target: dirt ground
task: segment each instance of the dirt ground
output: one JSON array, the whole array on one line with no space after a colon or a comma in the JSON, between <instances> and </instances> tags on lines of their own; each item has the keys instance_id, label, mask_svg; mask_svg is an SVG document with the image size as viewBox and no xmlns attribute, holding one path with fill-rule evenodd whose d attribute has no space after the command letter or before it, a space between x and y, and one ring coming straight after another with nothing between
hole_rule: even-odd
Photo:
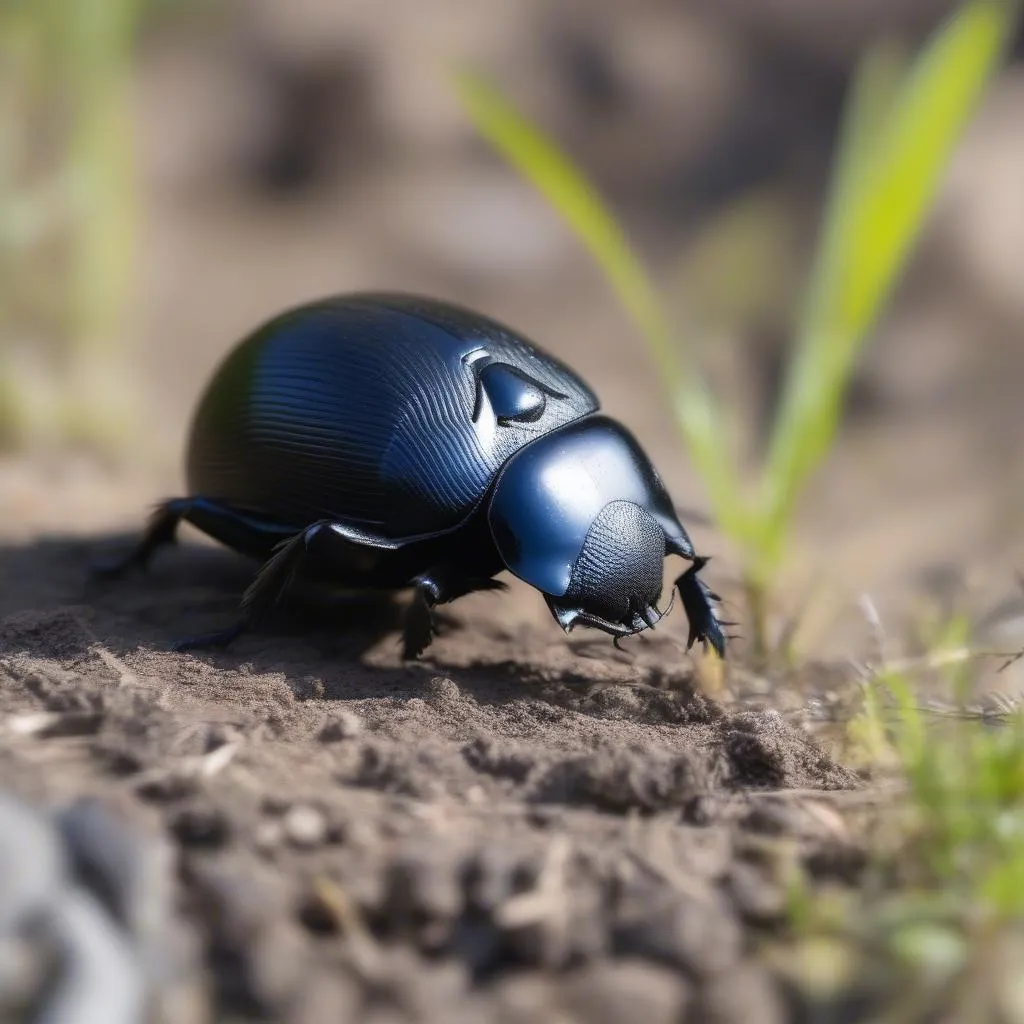
<instances>
[{"instance_id":1,"label":"dirt ground","mask_svg":"<svg viewBox=\"0 0 1024 1024\"><path fill-rule=\"evenodd\" d=\"M1003 77L961 151L922 251L864 362L836 451L804 502L777 615L806 611L798 668L762 678L746 670L742 641L715 690L686 651L683 613L617 652L605 636L563 635L529 587L458 601L442 634L419 663L402 663L397 642L402 602L297 600L264 631L219 654L173 653L173 641L229 622L252 566L190 534L145 575L102 586L87 581L91 562L134 537L150 503L181 491L180 444L198 388L233 340L267 315L313 296L368 287L406 288L465 302L509 322L576 367L648 449L680 504L703 508L703 498L677 440L659 383L598 276L533 195L477 149L433 77L437 59L466 51L496 67L513 92L566 138L611 194L668 285L674 281L732 166L761 176L733 188L781 187L785 216L812 225L827 163L836 87L864 28L850 12L847 43L821 52L813 5L779 4L772 32L743 5L638 3L628 25L603 3L595 39L620 39L610 108L580 18L523 5L524 15L439 16L427 35L369 4L308 3L286 24L274 3L253 4L244 31L156 35L140 60L137 106L143 211L134 351L143 415L128 469L61 455L13 456L0 464L0 780L26 806L1 804L0 851L11 885L0 876L0 1020L29 1020L43 990L66 1000L63 1021L127 1021L139 990L166 1024L229 1021L759 1022L861 1019L863 990L825 1008L794 987L773 949L785 931L788 868L797 861L820 883L855 883L866 859L856 809L881 798L871 782L833 759L833 704L854 685L850 659L876 655L878 636L857 606L866 591L879 609L895 654L915 647L913 627L937 611L966 610L990 645L1011 648L1024 626L1013 569L1024 566L1019 453L1024 353L1018 269L1024 210L1014 193L1024 176L1024 79L1019 68ZM753 438L785 334L769 317L761 333L716 337L701 352ZM691 523L696 547L715 556L706 576L740 614L735 555L710 525ZM314 138L286 131L293 102L322 113ZM910 24L926 23L943 4L905 4ZM566 66L590 85L565 86Z\"/></svg>"},{"instance_id":2,"label":"dirt ground","mask_svg":"<svg viewBox=\"0 0 1024 1024\"><path fill-rule=\"evenodd\" d=\"M776 710L753 703L724 706L697 694L677 639L646 643L636 658L612 659L606 644L563 640L557 629L504 625L498 607L480 606L453 623L422 664L401 664L391 608L341 605L313 617L301 604L265 635L243 639L231 652L207 656L169 653L173 638L229 615L245 566L200 548L180 550L144 580L83 593L91 543L41 540L0 553L5 579L29 579L33 599L5 594L0 622L1 775L13 791L50 807L97 795L113 819L90 833L104 851L123 816L139 833L110 882L138 925L139 947L166 942L171 922L184 929L178 970L160 981L170 1020L638 1020L716 1019L785 1020L781 991L753 958L753 930L770 927L784 913L784 892L771 839L783 831L797 839L801 856L840 876L851 868L832 848L855 849L827 796L857 787L857 780ZM172 876L169 907L137 880L155 874L157 863ZM173 842L173 864L161 862L155 845ZM169 951L145 960L167 967Z\"/></svg>"}]
</instances>

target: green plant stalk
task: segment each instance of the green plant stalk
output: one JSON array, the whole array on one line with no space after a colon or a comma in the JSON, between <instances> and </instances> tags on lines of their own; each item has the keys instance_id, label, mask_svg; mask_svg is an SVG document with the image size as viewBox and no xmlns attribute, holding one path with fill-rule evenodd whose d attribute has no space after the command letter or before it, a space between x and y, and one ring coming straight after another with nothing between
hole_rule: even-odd
<instances>
[{"instance_id":1,"label":"green plant stalk","mask_svg":"<svg viewBox=\"0 0 1024 1024\"><path fill-rule=\"evenodd\" d=\"M115 447L123 443L127 422L120 396L130 393L115 380L124 370L125 322L133 268L135 213L133 137L128 105L135 20L149 0L79 0L70 6L61 0L11 0L0 13L0 45L16 62L6 61L4 81L9 83L0 126L0 173L7 188L0 210L0 261L18 271L7 275L2 307L12 322L22 304L30 317L28 339L33 345L52 332L60 338L49 387L43 378L35 379L33 398L4 402L8 441L39 440L29 420L38 421L40 396L48 394L52 407L43 419L52 426L44 441L85 440ZM34 157L30 132L18 129L38 115L60 121L60 147L50 175L30 189L23 180L25 156ZM61 242L63 259L56 276L48 265L45 275L36 265L50 258L45 243L52 238ZM18 397L26 382L8 382ZM10 356L4 363L20 365Z\"/></svg>"},{"instance_id":2,"label":"green plant stalk","mask_svg":"<svg viewBox=\"0 0 1024 1024\"><path fill-rule=\"evenodd\" d=\"M843 383L852 368L850 360L836 360L829 368L821 364L837 355L835 338L817 330L829 297L825 289L836 286L848 269L844 262L844 248L857 212L855 192L859 177L867 168L878 128L897 91L906 64L896 49L886 41L869 50L856 70L840 129L838 145L823 221L822 236L815 255L814 269L803 316L804 325L799 331L798 357L791 361L773 427L768 459L761 469L762 505L755 518L759 531L755 557L748 569L748 583L753 592L766 590L783 554L799 486L795 467L787 476L781 464L786 457L796 462L796 450L828 411L838 415L838 405L821 406L823 379ZM812 452L809 445L803 449L809 476ZM819 460L829 445L821 444L817 453Z\"/></svg>"},{"instance_id":3,"label":"green plant stalk","mask_svg":"<svg viewBox=\"0 0 1024 1024\"><path fill-rule=\"evenodd\" d=\"M482 135L535 186L574 231L603 272L623 308L632 319L645 340L660 377L669 394L681 435L706 487L718 521L730 536L743 537L750 532L739 484L727 454L722 451L723 428L716 403L694 368L685 365L670 323L648 273L593 187L548 138L522 117L495 89L473 74L458 73L454 82L467 112Z\"/></svg>"},{"instance_id":4,"label":"green plant stalk","mask_svg":"<svg viewBox=\"0 0 1024 1024\"><path fill-rule=\"evenodd\" d=\"M955 735L943 738L930 735L926 712L918 707L914 689L906 677L897 672L884 672L873 684L872 692L887 691L894 701L890 736L909 789L910 805L917 819L907 836L915 869L908 882L927 891L940 887L957 906L970 906L977 915L999 922L1017 918L1024 910L1024 779L1024 718L1018 711L996 726L965 720L954 723ZM865 713L877 720L878 710L865 705ZM959 682L952 677L949 684L955 689Z\"/></svg>"},{"instance_id":5,"label":"green plant stalk","mask_svg":"<svg viewBox=\"0 0 1024 1024\"><path fill-rule=\"evenodd\" d=\"M71 9L65 28L65 86L72 104L72 124L69 153L76 207L77 228L74 238L72 281L73 335L80 354L90 359L115 353L124 325L122 319L130 286L134 232L134 160L128 92L133 37L139 0L79 0Z\"/></svg>"},{"instance_id":6,"label":"green plant stalk","mask_svg":"<svg viewBox=\"0 0 1024 1024\"><path fill-rule=\"evenodd\" d=\"M135 28L146 0L82 0L62 18L56 31L63 64L62 90L70 112L67 151L68 180L73 207L68 288L69 318L63 364L62 430L66 441L83 442L112 454L134 436L130 427L135 413L135 389L127 381L127 315L132 283L136 212L134 142L129 101Z\"/></svg>"},{"instance_id":7,"label":"green plant stalk","mask_svg":"<svg viewBox=\"0 0 1024 1024\"><path fill-rule=\"evenodd\" d=\"M798 337L797 353L790 365L763 475L761 562L754 575L762 581L770 576L782 557L797 498L833 443L846 389L857 356L870 334L924 225L950 157L1012 35L1020 5L1016 0L974 0L949 19L938 31L896 88L897 64L891 53L878 48L862 63L851 97L828 212Z\"/></svg>"}]
</instances>

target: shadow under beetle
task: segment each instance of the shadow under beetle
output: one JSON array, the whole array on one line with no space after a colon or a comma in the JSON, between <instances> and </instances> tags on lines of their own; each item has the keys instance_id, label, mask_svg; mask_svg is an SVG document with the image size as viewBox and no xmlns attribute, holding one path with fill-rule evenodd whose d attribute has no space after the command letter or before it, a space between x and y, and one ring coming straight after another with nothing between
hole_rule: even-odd
<instances>
[{"instance_id":1,"label":"shadow under beetle","mask_svg":"<svg viewBox=\"0 0 1024 1024\"><path fill-rule=\"evenodd\" d=\"M147 563L158 548L172 542L182 519L220 542L263 563L241 601L241 616L228 630L180 643L179 649L223 645L256 624L281 598L298 573L315 575L351 588L415 589L404 630L404 654L411 659L423 652L433 637L431 608L474 591L505 588L494 576L506 569L541 592L562 630L590 626L619 638L653 627L668 612L659 610L665 556L678 555L692 563L675 583L690 622L688 650L697 639L724 655L725 639L716 610L717 597L698 576L707 559L697 555L658 474L632 434L600 411L596 395L572 370L502 324L466 309L410 295L365 293L314 302L279 314L240 342L216 371L195 411L187 453L188 496L159 504L138 546L119 561L96 571L108 577Z\"/></svg>"}]
</instances>

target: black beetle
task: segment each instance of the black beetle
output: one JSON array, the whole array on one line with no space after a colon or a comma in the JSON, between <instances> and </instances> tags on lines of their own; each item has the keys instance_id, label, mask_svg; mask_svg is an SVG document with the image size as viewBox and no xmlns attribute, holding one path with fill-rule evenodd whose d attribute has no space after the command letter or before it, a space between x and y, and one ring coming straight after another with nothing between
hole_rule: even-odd
<instances>
[{"instance_id":1,"label":"black beetle","mask_svg":"<svg viewBox=\"0 0 1024 1024\"><path fill-rule=\"evenodd\" d=\"M707 560L698 556L654 467L629 431L600 412L597 397L573 371L508 328L462 307L408 295L367 293L327 299L287 310L250 334L226 357L201 398L192 425L187 458L188 496L159 504L144 535L132 552L100 573L113 576L132 565L144 566L158 547L173 542L179 521L186 520L216 540L263 563L241 601L241 618L228 630L179 644L179 649L228 643L273 607L301 570L352 588L415 589L404 632L405 657L417 657L433 636L430 608L474 591L505 588L494 576L507 569L540 591L561 627L592 626L618 638L652 627L666 614L658 610L665 555L679 555L693 564L675 581L690 622L688 650L697 639L724 655L725 641L714 595L697 576Z\"/></svg>"}]
</instances>

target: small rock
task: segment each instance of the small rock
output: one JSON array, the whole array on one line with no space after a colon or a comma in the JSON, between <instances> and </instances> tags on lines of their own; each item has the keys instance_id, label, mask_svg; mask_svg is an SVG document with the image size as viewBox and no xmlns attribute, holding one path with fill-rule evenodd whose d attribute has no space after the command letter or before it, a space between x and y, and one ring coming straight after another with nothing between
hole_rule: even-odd
<instances>
[{"instance_id":1,"label":"small rock","mask_svg":"<svg viewBox=\"0 0 1024 1024\"><path fill-rule=\"evenodd\" d=\"M568 1019L559 1009L555 986L552 980L539 973L513 973L498 982L494 990L498 1011L495 1018L505 1024L552 1024L556 1021Z\"/></svg>"},{"instance_id":2,"label":"small rock","mask_svg":"<svg viewBox=\"0 0 1024 1024\"><path fill-rule=\"evenodd\" d=\"M137 785L136 791L141 799L158 803L168 803L190 797L195 795L198 787L194 777L181 772L168 771L152 775L145 778Z\"/></svg>"},{"instance_id":3,"label":"small rock","mask_svg":"<svg viewBox=\"0 0 1024 1024\"><path fill-rule=\"evenodd\" d=\"M230 825L225 815L213 807L196 806L183 809L171 821L171 832L182 845L191 847L211 849L218 848L224 845L230 837Z\"/></svg>"},{"instance_id":4,"label":"small rock","mask_svg":"<svg viewBox=\"0 0 1024 1024\"><path fill-rule=\"evenodd\" d=\"M567 978L563 990L563 997L572 1019L589 1021L595 1024L630 1024L641 1020L648 1024L672 1024L683 1019L689 999L687 983L678 972L640 961L627 959L620 961L598 961Z\"/></svg>"},{"instance_id":5,"label":"small rock","mask_svg":"<svg viewBox=\"0 0 1024 1024\"><path fill-rule=\"evenodd\" d=\"M319 738L322 743L337 742L358 736L361 732L364 724L361 717L352 712L344 711L333 716L324 724L319 733Z\"/></svg>"},{"instance_id":6,"label":"small rock","mask_svg":"<svg viewBox=\"0 0 1024 1024\"><path fill-rule=\"evenodd\" d=\"M693 1019L713 1024L730 1024L741 1021L745 1024L780 1024L789 1018L781 993L765 969L748 962L737 965L730 971L710 980L703 988L698 1006L693 1007Z\"/></svg>"},{"instance_id":7,"label":"small rock","mask_svg":"<svg viewBox=\"0 0 1024 1024\"><path fill-rule=\"evenodd\" d=\"M297 1024L321 1024L325 1021L355 1021L359 1019L361 993L356 983L343 973L315 972L304 985L297 996L291 1019Z\"/></svg>"},{"instance_id":8,"label":"small rock","mask_svg":"<svg viewBox=\"0 0 1024 1024\"><path fill-rule=\"evenodd\" d=\"M38 737L39 739L66 738L95 735L104 723L102 714L90 712L70 712L66 713L45 711L20 714L9 717L5 723L8 731L21 735Z\"/></svg>"},{"instance_id":9,"label":"small rock","mask_svg":"<svg viewBox=\"0 0 1024 1024\"><path fill-rule=\"evenodd\" d=\"M782 886L770 876L767 870L754 864L737 861L731 867L728 878L727 888L740 915L749 923L757 925L768 925L782 921L786 912L786 895Z\"/></svg>"},{"instance_id":10,"label":"small rock","mask_svg":"<svg viewBox=\"0 0 1024 1024\"><path fill-rule=\"evenodd\" d=\"M260 821L256 828L253 841L256 848L260 851L266 853L270 852L278 847L283 837L283 829L281 824L278 820Z\"/></svg>"},{"instance_id":11,"label":"small rock","mask_svg":"<svg viewBox=\"0 0 1024 1024\"><path fill-rule=\"evenodd\" d=\"M295 805L285 815L282 823L284 833L290 842L300 848L309 849L323 844L327 834L327 824L324 815L317 809L308 805Z\"/></svg>"},{"instance_id":12,"label":"small rock","mask_svg":"<svg viewBox=\"0 0 1024 1024\"><path fill-rule=\"evenodd\" d=\"M671 967L677 967L699 975L716 973L727 969L739 960L743 941L740 925L724 898L710 890L700 897L674 891L665 886L658 886L637 894L619 912L613 935L613 945L620 955L631 955L654 960Z\"/></svg>"},{"instance_id":13,"label":"small rock","mask_svg":"<svg viewBox=\"0 0 1024 1024\"><path fill-rule=\"evenodd\" d=\"M293 1002L300 987L307 951L303 935L289 922L279 919L267 924L255 937L243 954L247 984L257 1004L269 1010L271 1016L279 1016L286 1005Z\"/></svg>"},{"instance_id":14,"label":"small rock","mask_svg":"<svg viewBox=\"0 0 1024 1024\"><path fill-rule=\"evenodd\" d=\"M270 793L264 795L261 801L261 810L266 814L278 817L283 816L293 805L293 800L286 796Z\"/></svg>"},{"instance_id":15,"label":"small rock","mask_svg":"<svg viewBox=\"0 0 1024 1024\"><path fill-rule=\"evenodd\" d=\"M459 701L461 697L461 692L457 684L447 677L437 676L432 678L427 685L428 701L433 704Z\"/></svg>"},{"instance_id":16,"label":"small rock","mask_svg":"<svg viewBox=\"0 0 1024 1024\"><path fill-rule=\"evenodd\" d=\"M447 942L454 920L463 910L463 897L456 872L456 865L448 858L429 849L411 850L392 863L386 876L384 901L381 911L392 934L409 935L424 949L438 948Z\"/></svg>"}]
</instances>

